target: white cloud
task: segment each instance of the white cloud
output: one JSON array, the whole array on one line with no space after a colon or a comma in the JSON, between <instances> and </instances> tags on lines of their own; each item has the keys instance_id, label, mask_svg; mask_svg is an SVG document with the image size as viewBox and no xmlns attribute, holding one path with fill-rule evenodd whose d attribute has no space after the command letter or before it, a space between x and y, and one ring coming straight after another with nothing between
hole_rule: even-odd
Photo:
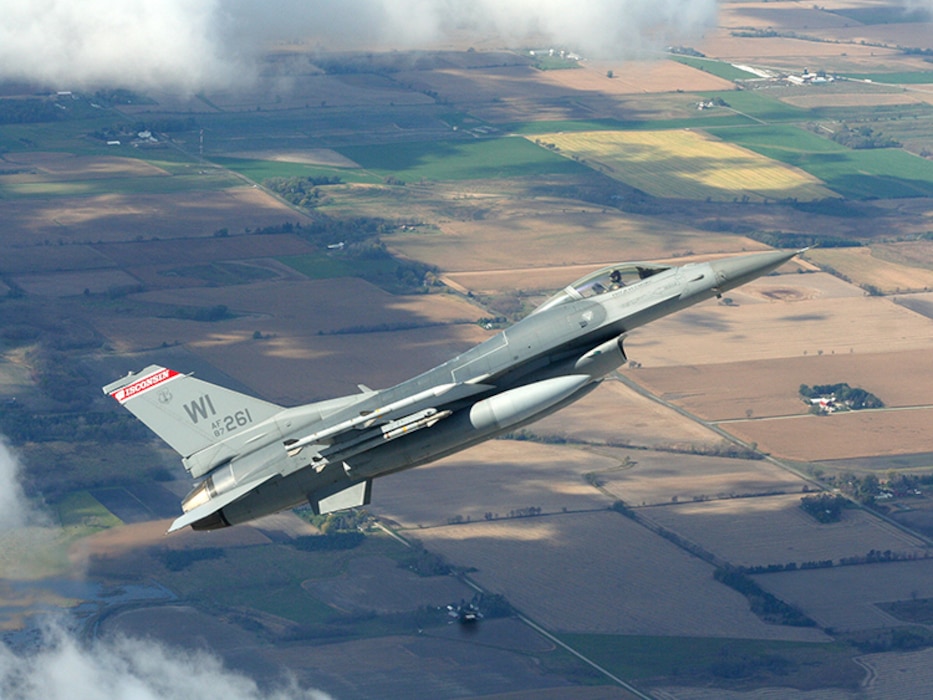
<instances>
[{"instance_id":1,"label":"white cloud","mask_svg":"<svg viewBox=\"0 0 933 700\"><path fill-rule=\"evenodd\" d=\"M232 80L238 67L233 52L226 49L220 39L223 17L218 0L81 0L3 0L0 18L0 76L7 79L31 80L63 89L105 84L128 85L171 85L180 89L195 89L208 82Z\"/></svg>"},{"instance_id":2,"label":"white cloud","mask_svg":"<svg viewBox=\"0 0 933 700\"><path fill-rule=\"evenodd\" d=\"M161 699L184 700L202 700L206 698L222 698L226 700L328 700L330 696L318 690L302 689L293 680L273 689L260 689L252 679L225 668L217 658L205 653L169 649L153 641L124 638L95 643L87 648L82 647L72 635L57 626L44 631L40 650L36 653L18 654L0 644L0 697L24 700L153 700Z\"/></svg>"},{"instance_id":3,"label":"white cloud","mask_svg":"<svg viewBox=\"0 0 933 700\"><path fill-rule=\"evenodd\" d=\"M0 534L29 525L45 523L47 519L45 514L32 506L26 497L20 484L19 477L21 465L17 456L0 435Z\"/></svg>"},{"instance_id":4,"label":"white cloud","mask_svg":"<svg viewBox=\"0 0 933 700\"><path fill-rule=\"evenodd\" d=\"M908 11L918 10L927 13L933 20L933 0L902 0Z\"/></svg>"},{"instance_id":5,"label":"white cloud","mask_svg":"<svg viewBox=\"0 0 933 700\"><path fill-rule=\"evenodd\" d=\"M282 0L273 4L261 0L4 0L0 9L0 79L27 80L62 89L107 85L157 87L194 91L206 87L221 87L248 80L254 73L256 57L270 41L306 40L332 50L383 45L426 49L453 38L504 46L543 41L591 54L621 57L700 33L715 21L717 0L594 0L582 3L577 0Z\"/></svg>"}]
</instances>

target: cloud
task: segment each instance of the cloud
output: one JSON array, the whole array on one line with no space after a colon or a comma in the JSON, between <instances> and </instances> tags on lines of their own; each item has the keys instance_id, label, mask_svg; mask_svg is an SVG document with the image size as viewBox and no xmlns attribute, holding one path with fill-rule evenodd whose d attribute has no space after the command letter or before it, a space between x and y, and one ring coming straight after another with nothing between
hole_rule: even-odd
<instances>
[{"instance_id":1,"label":"cloud","mask_svg":"<svg viewBox=\"0 0 933 700\"><path fill-rule=\"evenodd\" d=\"M32 505L25 496L19 480L21 466L18 458L2 436L0 436L0 534L31 525L44 524L47 520L47 516L40 510Z\"/></svg>"},{"instance_id":2,"label":"cloud","mask_svg":"<svg viewBox=\"0 0 933 700\"><path fill-rule=\"evenodd\" d=\"M60 626L56 625L43 631L39 652L18 654L0 644L0 697L27 700L70 700L75 697L84 700L154 700L164 698L176 700L202 700L209 697L230 700L328 700L330 696L320 691L300 688L293 679L276 688L260 688L250 678L226 669L217 658L206 653L174 650L152 641L121 637L108 641L99 641L86 648Z\"/></svg>"},{"instance_id":3,"label":"cloud","mask_svg":"<svg viewBox=\"0 0 933 700\"><path fill-rule=\"evenodd\" d=\"M207 83L232 81L238 67L235 53L227 49L220 40L225 18L218 0L81 0L4 0L0 24L0 78L33 81L64 89L97 85L170 85L179 89L193 90Z\"/></svg>"},{"instance_id":4,"label":"cloud","mask_svg":"<svg viewBox=\"0 0 933 700\"><path fill-rule=\"evenodd\" d=\"M372 47L431 48L453 41L505 46L555 44L594 56L628 57L648 47L655 47L700 33L715 21L717 0L503 0L281 0L273 4L257 0L4 0L0 21L0 79L30 81L61 89L113 86L156 87L192 92L203 88L231 86L255 76L258 58L271 43L298 40L331 50Z\"/></svg>"},{"instance_id":5,"label":"cloud","mask_svg":"<svg viewBox=\"0 0 933 700\"><path fill-rule=\"evenodd\" d=\"M933 19L933 0L903 0L903 3L908 11L920 11L926 13L930 19Z\"/></svg>"}]
</instances>

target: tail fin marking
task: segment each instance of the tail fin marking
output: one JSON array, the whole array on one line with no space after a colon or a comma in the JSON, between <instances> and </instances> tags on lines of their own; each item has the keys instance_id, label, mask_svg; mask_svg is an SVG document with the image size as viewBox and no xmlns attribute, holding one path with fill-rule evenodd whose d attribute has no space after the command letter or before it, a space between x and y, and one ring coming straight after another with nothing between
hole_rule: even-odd
<instances>
[{"instance_id":1,"label":"tail fin marking","mask_svg":"<svg viewBox=\"0 0 933 700\"><path fill-rule=\"evenodd\" d=\"M129 375L104 387L103 391L118 401L183 457L187 457L245 428L258 424L283 410L280 406L224 388L160 366L152 365L138 373Z\"/></svg>"}]
</instances>

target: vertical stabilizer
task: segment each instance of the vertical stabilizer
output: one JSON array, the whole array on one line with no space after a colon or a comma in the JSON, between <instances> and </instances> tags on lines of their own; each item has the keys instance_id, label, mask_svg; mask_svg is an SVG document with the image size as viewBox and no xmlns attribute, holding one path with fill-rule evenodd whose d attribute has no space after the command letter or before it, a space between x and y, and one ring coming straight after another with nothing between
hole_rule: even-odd
<instances>
[{"instance_id":1,"label":"vertical stabilizer","mask_svg":"<svg viewBox=\"0 0 933 700\"><path fill-rule=\"evenodd\" d=\"M132 373L104 387L103 391L114 398L181 455L186 457L243 429L261 422L284 410L280 406L221 387L163 367L152 365L137 373Z\"/></svg>"}]
</instances>

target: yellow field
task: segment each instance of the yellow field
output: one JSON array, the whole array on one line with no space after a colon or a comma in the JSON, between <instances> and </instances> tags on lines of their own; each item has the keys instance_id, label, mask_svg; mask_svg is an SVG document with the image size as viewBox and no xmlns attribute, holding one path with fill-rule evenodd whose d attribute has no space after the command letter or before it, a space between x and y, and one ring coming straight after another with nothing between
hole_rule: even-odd
<instances>
[{"instance_id":1,"label":"yellow field","mask_svg":"<svg viewBox=\"0 0 933 700\"><path fill-rule=\"evenodd\" d=\"M718 201L729 201L746 196L755 201L793 197L803 201L835 196L819 180L802 171L787 166L737 146L714 140L702 133L688 130L634 132L605 131L547 134L533 138L542 145L558 147L564 154L578 158L606 174L655 196Z\"/></svg>"}]
</instances>

